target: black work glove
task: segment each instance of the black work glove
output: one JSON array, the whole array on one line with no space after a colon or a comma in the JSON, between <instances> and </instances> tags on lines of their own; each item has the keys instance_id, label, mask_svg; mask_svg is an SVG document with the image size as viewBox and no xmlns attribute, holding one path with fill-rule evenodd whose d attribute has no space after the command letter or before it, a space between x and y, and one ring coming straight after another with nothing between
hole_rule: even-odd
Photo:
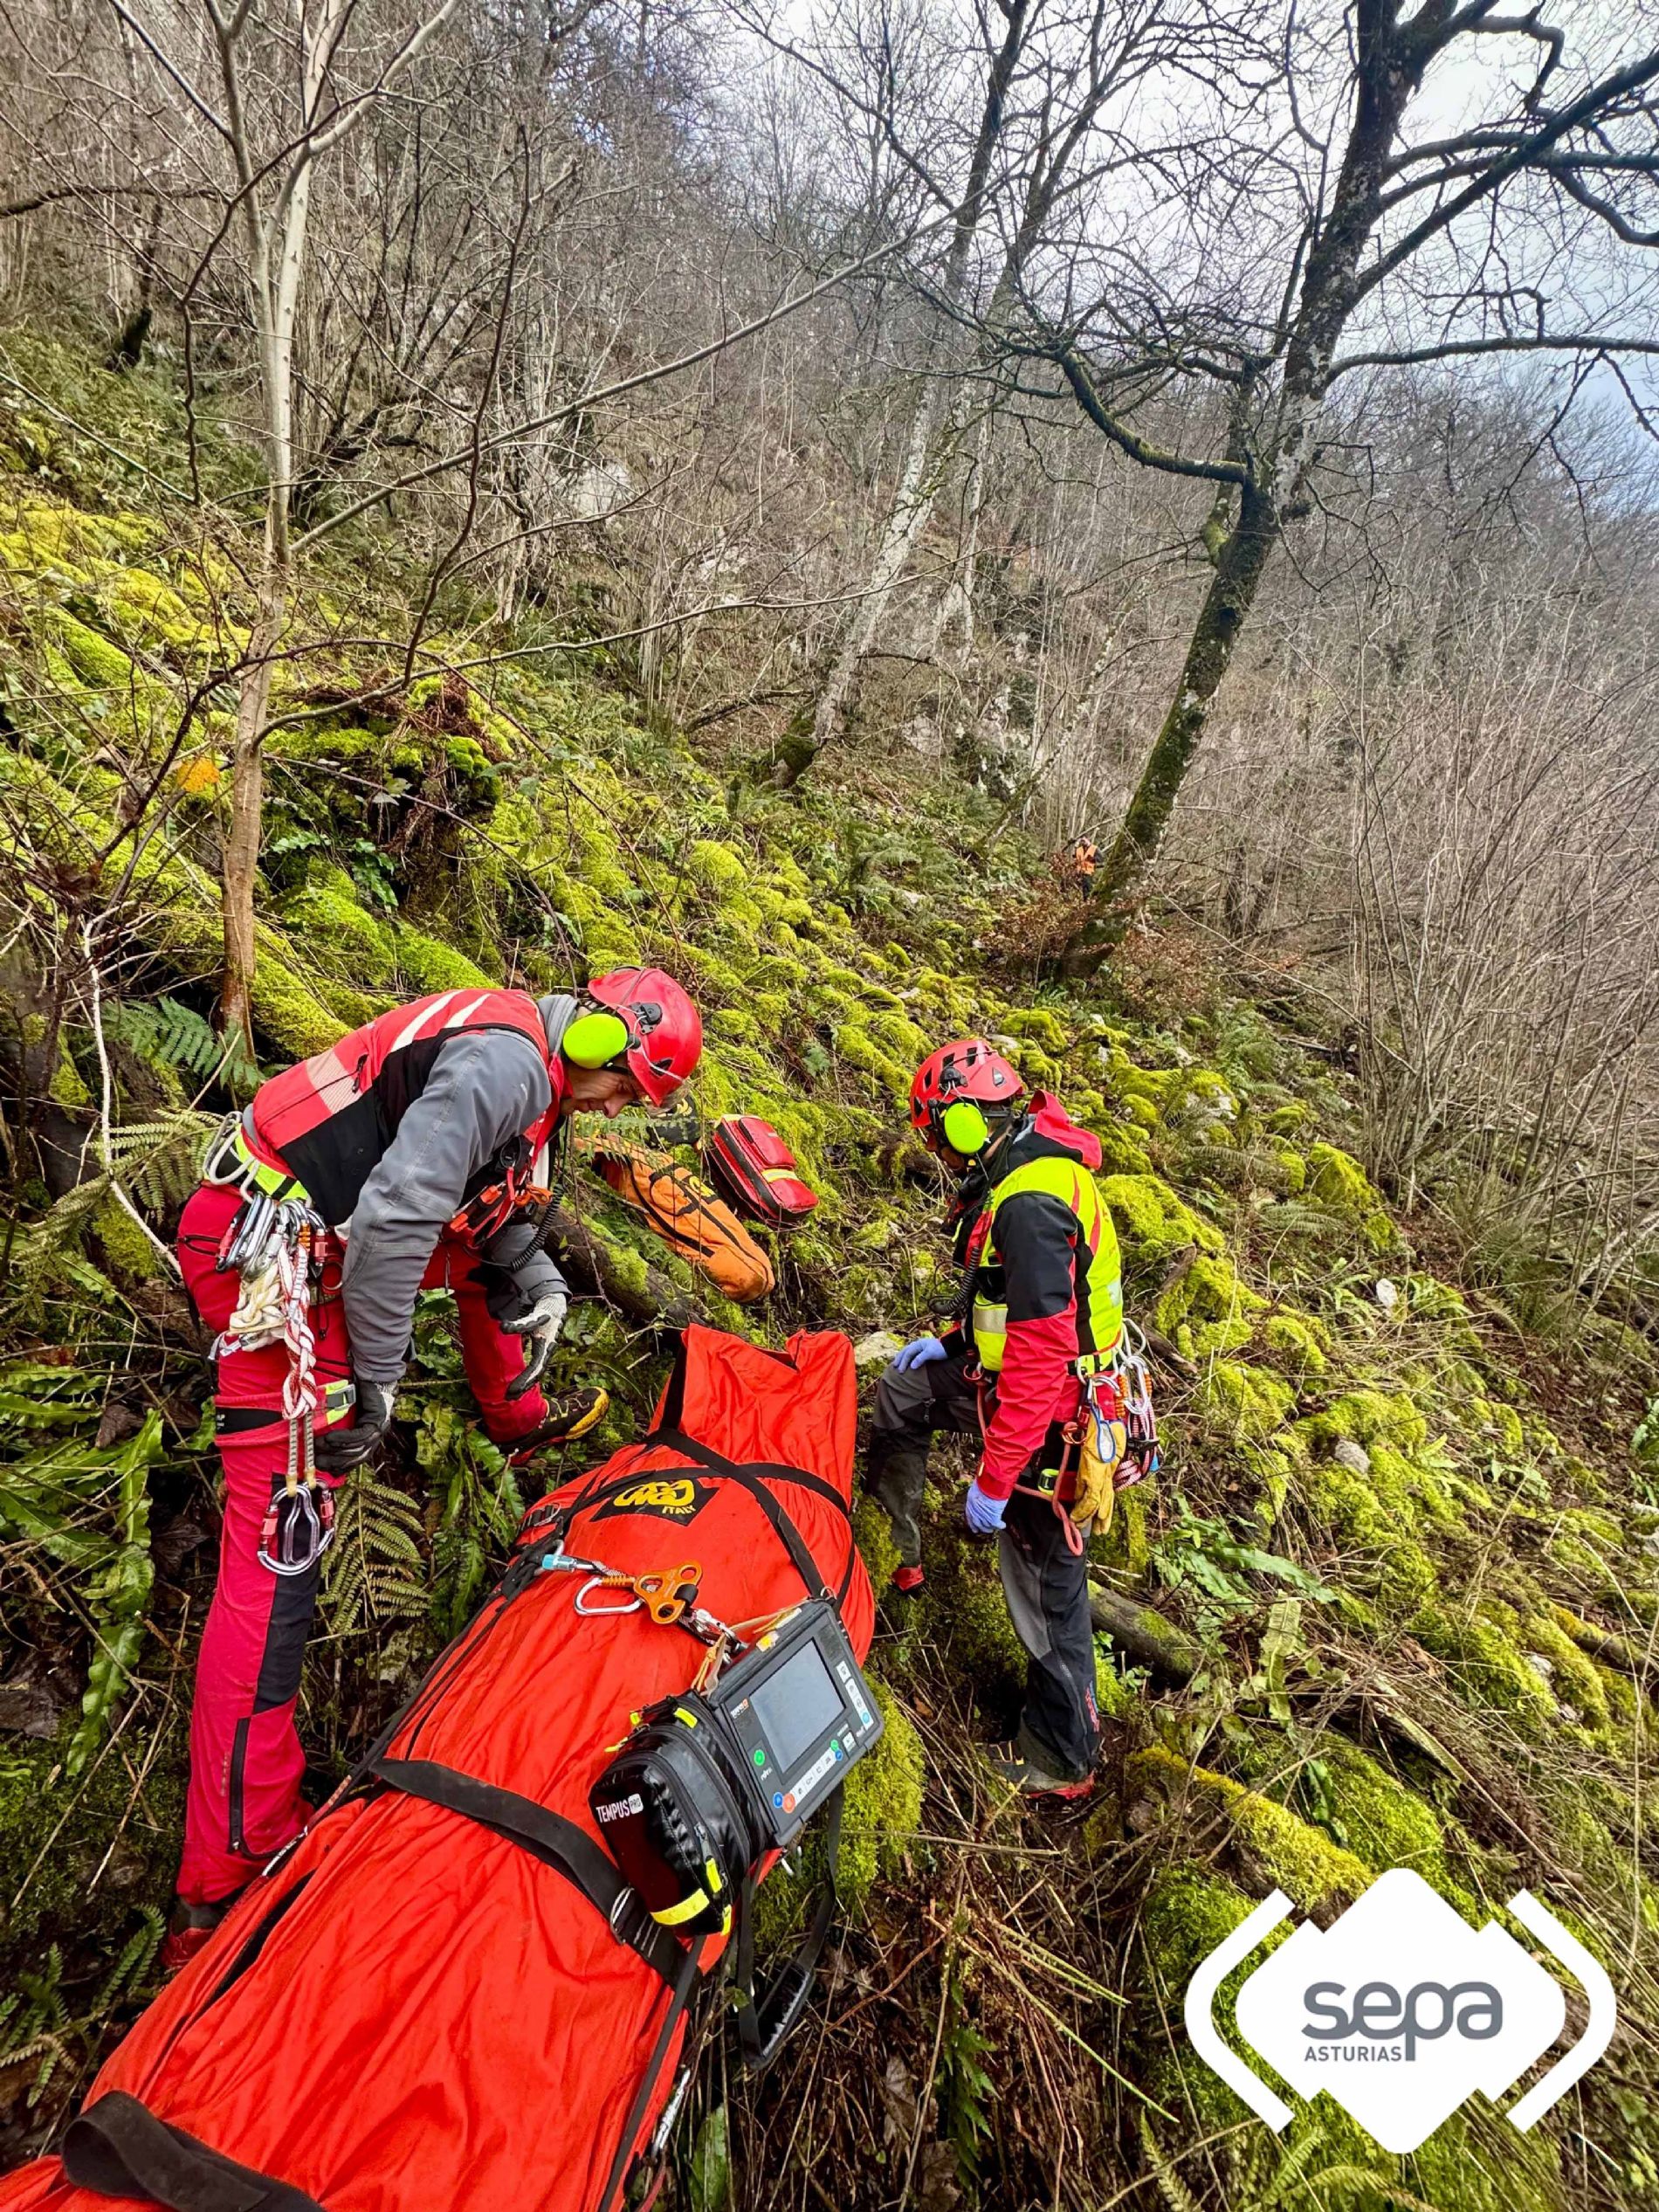
<instances>
[{"instance_id":1,"label":"black work glove","mask_svg":"<svg viewBox=\"0 0 1659 2212\"><path fill-rule=\"evenodd\" d=\"M313 1448L314 1464L320 1471L341 1475L368 1461L383 1438L392 1416L394 1390L385 1385L356 1379L355 1418L351 1425L336 1425L316 1434Z\"/></svg>"}]
</instances>

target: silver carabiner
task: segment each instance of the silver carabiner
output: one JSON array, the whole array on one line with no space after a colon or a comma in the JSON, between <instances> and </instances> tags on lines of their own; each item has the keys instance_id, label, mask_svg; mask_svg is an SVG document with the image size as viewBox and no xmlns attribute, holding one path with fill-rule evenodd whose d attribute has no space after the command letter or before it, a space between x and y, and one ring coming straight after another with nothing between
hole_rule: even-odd
<instances>
[{"instance_id":1,"label":"silver carabiner","mask_svg":"<svg viewBox=\"0 0 1659 2212\"><path fill-rule=\"evenodd\" d=\"M591 1617L616 1617L642 1609L643 1601L637 1595L630 1595L621 1604L595 1604L585 1602L591 1590L609 1587L602 1575L591 1575L577 1592L574 1607L578 1614Z\"/></svg>"},{"instance_id":2,"label":"silver carabiner","mask_svg":"<svg viewBox=\"0 0 1659 2212\"><path fill-rule=\"evenodd\" d=\"M305 1575L315 1568L333 1541L335 1532L334 1502L327 1487L311 1480L292 1492L284 1487L273 1496L262 1531L258 1556L260 1564L279 1577L291 1578ZM320 1512L317 1501L320 1494L322 1501Z\"/></svg>"}]
</instances>

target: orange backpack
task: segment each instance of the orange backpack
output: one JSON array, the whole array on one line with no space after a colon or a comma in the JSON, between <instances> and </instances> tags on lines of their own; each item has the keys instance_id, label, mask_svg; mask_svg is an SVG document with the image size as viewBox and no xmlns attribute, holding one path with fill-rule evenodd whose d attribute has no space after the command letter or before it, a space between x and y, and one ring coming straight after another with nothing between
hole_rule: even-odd
<instances>
[{"instance_id":1,"label":"orange backpack","mask_svg":"<svg viewBox=\"0 0 1659 2212\"><path fill-rule=\"evenodd\" d=\"M738 1304L752 1303L769 1294L776 1285L771 1259L712 1188L692 1171L664 1156L632 1147L619 1147L595 1153L595 1162L608 1184L625 1203L643 1213L653 1230L673 1250L705 1275L728 1298Z\"/></svg>"}]
</instances>

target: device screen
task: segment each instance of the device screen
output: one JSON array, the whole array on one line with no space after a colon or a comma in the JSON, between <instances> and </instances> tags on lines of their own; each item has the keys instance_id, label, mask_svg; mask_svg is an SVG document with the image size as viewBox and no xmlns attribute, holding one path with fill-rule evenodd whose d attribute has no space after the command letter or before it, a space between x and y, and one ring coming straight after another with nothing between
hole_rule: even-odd
<instances>
[{"instance_id":1,"label":"device screen","mask_svg":"<svg viewBox=\"0 0 1659 2212\"><path fill-rule=\"evenodd\" d=\"M786 1769L831 1725L843 1710L843 1702L820 1653L813 1644L805 1644L777 1672L752 1692L754 1709L779 1766Z\"/></svg>"}]
</instances>

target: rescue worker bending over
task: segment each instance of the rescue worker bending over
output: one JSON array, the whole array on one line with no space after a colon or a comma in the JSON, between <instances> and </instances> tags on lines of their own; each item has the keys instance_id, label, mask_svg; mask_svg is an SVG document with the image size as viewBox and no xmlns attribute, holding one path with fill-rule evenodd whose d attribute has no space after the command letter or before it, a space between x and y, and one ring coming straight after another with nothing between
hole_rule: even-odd
<instances>
[{"instance_id":1,"label":"rescue worker bending over","mask_svg":"<svg viewBox=\"0 0 1659 2212\"><path fill-rule=\"evenodd\" d=\"M966 1280L958 1306L973 1321L908 1343L879 1379L864 1480L889 1513L901 1558L894 1584L907 1595L922 1587L920 1515L930 1437L938 1430L983 1434L982 1461L965 1501L972 1532L998 1538L1001 1575L1010 1617L1030 1662L1019 1738L992 1757L996 1768L1026 1795L1077 1797L1090 1791L1099 1740L1086 1569L1086 1528L1061 1508L1077 1501L1077 1426L1084 1388L1079 1372L1103 1369L1123 1334L1120 1266L1115 1230L1091 1175L1102 1158L1098 1139L1070 1122L1057 1099L1042 1092L1028 1099L1018 1072L983 1039L962 1039L940 1048L918 1069L911 1091L911 1125L960 1180L948 1220Z\"/></svg>"},{"instance_id":2,"label":"rescue worker bending over","mask_svg":"<svg viewBox=\"0 0 1659 2212\"><path fill-rule=\"evenodd\" d=\"M167 1963L176 1966L202 1944L231 1898L308 1817L294 1712L334 1486L372 1454L389 1427L420 1289L446 1287L456 1299L464 1362L489 1437L519 1460L590 1428L605 1409L602 1395L550 1400L534 1385L567 1313L567 1285L517 1202L547 1180L549 1147L568 1115L663 1104L699 1064L701 1023L685 992L661 970L626 968L594 979L582 998L488 989L438 993L391 1011L262 1085L182 1213L178 1240L183 1277L202 1322L216 1333L216 1430L226 1486L217 1582L201 1643L191 1720L185 1838Z\"/></svg>"}]
</instances>

